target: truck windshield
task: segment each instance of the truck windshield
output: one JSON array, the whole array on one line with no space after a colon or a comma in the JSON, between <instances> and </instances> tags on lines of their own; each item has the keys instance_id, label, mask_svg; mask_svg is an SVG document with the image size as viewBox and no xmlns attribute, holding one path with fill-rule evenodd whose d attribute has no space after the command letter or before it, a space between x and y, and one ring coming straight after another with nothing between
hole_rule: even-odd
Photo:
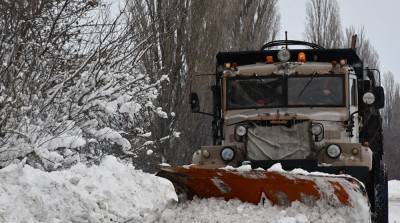
<instances>
[{"instance_id":1,"label":"truck windshield","mask_svg":"<svg viewBox=\"0 0 400 223\"><path fill-rule=\"evenodd\" d=\"M234 109L243 108L271 107L280 107L284 106L283 85L283 81L282 77L275 78L267 77L259 77L255 78L254 77L250 78L239 78L229 79L227 85L227 102L228 108Z\"/></svg>"},{"instance_id":2,"label":"truck windshield","mask_svg":"<svg viewBox=\"0 0 400 223\"><path fill-rule=\"evenodd\" d=\"M288 78L278 77L267 77L229 78L227 82L227 108L232 109L255 108L266 107L341 107L345 106L344 89L344 79L343 75L304 75L300 76L288 76Z\"/></svg>"},{"instance_id":3,"label":"truck windshield","mask_svg":"<svg viewBox=\"0 0 400 223\"><path fill-rule=\"evenodd\" d=\"M297 76L288 78L288 106L344 106L344 80L343 76L313 76Z\"/></svg>"}]
</instances>

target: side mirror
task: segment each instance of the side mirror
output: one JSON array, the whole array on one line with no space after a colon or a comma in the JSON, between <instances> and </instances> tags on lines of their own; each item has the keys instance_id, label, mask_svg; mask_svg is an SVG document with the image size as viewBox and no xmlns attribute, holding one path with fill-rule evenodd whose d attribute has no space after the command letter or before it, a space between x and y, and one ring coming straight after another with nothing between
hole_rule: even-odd
<instances>
[{"instance_id":1,"label":"side mirror","mask_svg":"<svg viewBox=\"0 0 400 223\"><path fill-rule=\"evenodd\" d=\"M383 87L379 86L377 87L375 87L374 93L376 97L376 99L375 104L376 108L380 109L384 107L385 103L384 91Z\"/></svg>"},{"instance_id":2,"label":"side mirror","mask_svg":"<svg viewBox=\"0 0 400 223\"><path fill-rule=\"evenodd\" d=\"M190 93L190 99L189 97L191 109L193 113L199 113L200 111L200 107L199 98L197 94L198 93Z\"/></svg>"}]
</instances>

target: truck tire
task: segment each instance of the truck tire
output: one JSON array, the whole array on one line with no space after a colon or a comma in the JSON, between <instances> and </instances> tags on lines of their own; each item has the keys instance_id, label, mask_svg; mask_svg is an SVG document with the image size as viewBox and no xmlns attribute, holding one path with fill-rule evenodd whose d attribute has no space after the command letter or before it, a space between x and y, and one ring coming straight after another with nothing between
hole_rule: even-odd
<instances>
[{"instance_id":1,"label":"truck tire","mask_svg":"<svg viewBox=\"0 0 400 223\"><path fill-rule=\"evenodd\" d=\"M377 171L376 169L375 182L375 222L378 223L388 223L388 180L386 167L382 160L381 159L379 167L380 167Z\"/></svg>"}]
</instances>

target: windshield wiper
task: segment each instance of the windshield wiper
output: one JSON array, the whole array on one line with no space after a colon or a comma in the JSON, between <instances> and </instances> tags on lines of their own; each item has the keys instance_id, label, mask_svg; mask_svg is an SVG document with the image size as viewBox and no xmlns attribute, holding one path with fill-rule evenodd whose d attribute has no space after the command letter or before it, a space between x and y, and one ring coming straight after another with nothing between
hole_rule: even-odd
<instances>
[{"instance_id":1,"label":"windshield wiper","mask_svg":"<svg viewBox=\"0 0 400 223\"><path fill-rule=\"evenodd\" d=\"M255 77L264 84L266 85L264 86L270 87L269 83L270 85L270 83L266 81L258 75L256 74L254 74Z\"/></svg>"},{"instance_id":2,"label":"windshield wiper","mask_svg":"<svg viewBox=\"0 0 400 223\"><path fill-rule=\"evenodd\" d=\"M271 80L272 81L268 82L264 79L266 78L262 78L258 75L254 74L255 77L264 84L267 88L272 89L272 88L274 89L282 85L281 80L282 79L276 78L270 78Z\"/></svg>"},{"instance_id":3,"label":"windshield wiper","mask_svg":"<svg viewBox=\"0 0 400 223\"><path fill-rule=\"evenodd\" d=\"M313 73L313 75L312 75L310 80L309 80L300 92L298 96L296 97L298 98L302 95L308 86L310 85L317 73Z\"/></svg>"}]
</instances>

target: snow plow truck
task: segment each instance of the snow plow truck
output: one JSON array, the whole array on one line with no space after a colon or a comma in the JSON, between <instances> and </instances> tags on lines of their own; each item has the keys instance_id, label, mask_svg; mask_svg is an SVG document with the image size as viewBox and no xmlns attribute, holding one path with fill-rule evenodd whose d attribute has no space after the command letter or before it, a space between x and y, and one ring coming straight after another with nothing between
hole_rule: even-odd
<instances>
[{"instance_id":1,"label":"snow plow truck","mask_svg":"<svg viewBox=\"0 0 400 223\"><path fill-rule=\"evenodd\" d=\"M366 68L353 47L346 49L326 49L314 43L291 40L279 40L266 43L259 51L219 52L216 57L215 81L211 89L213 97L212 127L213 145L203 146L193 154L192 164L183 166L162 165L157 175L171 181L180 199L220 197L226 200L235 199L256 204L268 202L272 205L280 205L287 206L296 201L309 205L315 205L322 200L333 207L354 207L359 200L356 196L365 198L370 222L388 223L388 189L386 169L383 161L382 122L379 110L384 107L384 92L380 84L379 70ZM206 113L200 110L199 96L193 91L190 95L190 105L193 113Z\"/></svg>"}]
</instances>

